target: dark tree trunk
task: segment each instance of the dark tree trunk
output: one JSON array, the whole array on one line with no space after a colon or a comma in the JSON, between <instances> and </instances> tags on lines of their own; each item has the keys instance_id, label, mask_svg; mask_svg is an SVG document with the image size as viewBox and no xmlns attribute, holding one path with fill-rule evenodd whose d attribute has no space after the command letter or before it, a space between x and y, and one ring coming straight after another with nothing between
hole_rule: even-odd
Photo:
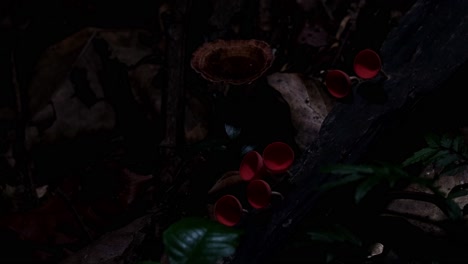
<instances>
[{"instance_id":1,"label":"dark tree trunk","mask_svg":"<svg viewBox=\"0 0 468 264\"><path fill-rule=\"evenodd\" d=\"M247 220L245 236L232 263L266 263L275 252L284 245L288 236L300 222L316 205L318 194L314 189L321 184L335 179L319 172L320 167L327 164L352 163L359 160L379 135L414 109L420 100L447 87L449 81L461 77L462 71L467 72L468 58L468 1L462 0L443 1L435 0L421 0L416 2L409 12L402 18L398 27L389 34L380 51L383 67L388 79L361 84L355 91L352 102L340 103L333 109L324 122L318 137L293 170L293 180L296 187L285 198L284 204L274 211L271 221L264 225L255 224L252 217Z\"/></svg>"}]
</instances>

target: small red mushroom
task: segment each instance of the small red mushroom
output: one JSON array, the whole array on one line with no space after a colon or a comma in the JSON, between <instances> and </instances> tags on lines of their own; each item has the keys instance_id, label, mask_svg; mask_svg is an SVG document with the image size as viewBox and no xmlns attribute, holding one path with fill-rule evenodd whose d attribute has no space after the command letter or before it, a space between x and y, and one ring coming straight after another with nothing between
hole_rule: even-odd
<instances>
[{"instance_id":1,"label":"small red mushroom","mask_svg":"<svg viewBox=\"0 0 468 264\"><path fill-rule=\"evenodd\" d=\"M326 86L328 90L331 95L337 98L343 98L347 96L351 91L351 80L349 76L344 72L340 70L329 70L326 75L325 82Z\"/></svg>"},{"instance_id":2,"label":"small red mushroom","mask_svg":"<svg viewBox=\"0 0 468 264\"><path fill-rule=\"evenodd\" d=\"M264 171L264 164L263 157L256 151L251 151L244 155L244 156L240 164L239 171L240 176L243 180L248 181L252 180L253 179L261 177Z\"/></svg>"},{"instance_id":3,"label":"small red mushroom","mask_svg":"<svg viewBox=\"0 0 468 264\"><path fill-rule=\"evenodd\" d=\"M291 147L287 144L282 142L273 142L266 147L263 152L263 157L264 165L267 171L273 174L277 174L285 172L289 169L292 164L294 160L294 152Z\"/></svg>"},{"instance_id":4,"label":"small red mushroom","mask_svg":"<svg viewBox=\"0 0 468 264\"><path fill-rule=\"evenodd\" d=\"M371 79L377 76L381 69L381 60L378 54L374 51L370 49L364 49L359 52L355 57L353 67L355 72L357 76L363 79Z\"/></svg>"},{"instance_id":5,"label":"small red mushroom","mask_svg":"<svg viewBox=\"0 0 468 264\"><path fill-rule=\"evenodd\" d=\"M247 199L250 205L254 208L259 209L267 207L270 203L272 191L268 183L262 180L252 180L247 187Z\"/></svg>"},{"instance_id":6,"label":"small red mushroom","mask_svg":"<svg viewBox=\"0 0 468 264\"><path fill-rule=\"evenodd\" d=\"M227 226L234 226L240 222L242 215L244 211L240 202L235 196L231 195L224 195L215 202L214 209L214 215L217 221Z\"/></svg>"}]
</instances>

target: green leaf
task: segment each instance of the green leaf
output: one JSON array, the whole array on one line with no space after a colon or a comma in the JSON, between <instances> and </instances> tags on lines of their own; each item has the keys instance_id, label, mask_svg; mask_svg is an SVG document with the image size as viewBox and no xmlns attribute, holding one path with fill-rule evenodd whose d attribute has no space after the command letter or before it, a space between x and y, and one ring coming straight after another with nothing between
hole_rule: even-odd
<instances>
[{"instance_id":1,"label":"green leaf","mask_svg":"<svg viewBox=\"0 0 468 264\"><path fill-rule=\"evenodd\" d=\"M448 166L449 165L453 164L455 161L459 160L459 156L456 154L448 154L436 160L435 165L440 168L444 168Z\"/></svg>"},{"instance_id":2,"label":"green leaf","mask_svg":"<svg viewBox=\"0 0 468 264\"><path fill-rule=\"evenodd\" d=\"M374 169L375 173L373 174L381 176L382 178L386 178L391 177L391 170L390 166L386 165L379 167L377 167Z\"/></svg>"},{"instance_id":3,"label":"green leaf","mask_svg":"<svg viewBox=\"0 0 468 264\"><path fill-rule=\"evenodd\" d=\"M444 168L440 173L442 175L455 175L460 173L468 169L468 165L466 164L457 164L453 163L445 167Z\"/></svg>"},{"instance_id":4,"label":"green leaf","mask_svg":"<svg viewBox=\"0 0 468 264\"><path fill-rule=\"evenodd\" d=\"M453 138L448 134L444 134L441 139L440 144L443 147L447 148L451 148L453 142Z\"/></svg>"},{"instance_id":5,"label":"green leaf","mask_svg":"<svg viewBox=\"0 0 468 264\"><path fill-rule=\"evenodd\" d=\"M337 224L332 224L334 225L324 227L311 231L307 233L311 240L326 243L341 243L345 242L349 243L353 245L360 246L362 245L362 241L354 234L347 228L341 225Z\"/></svg>"},{"instance_id":6,"label":"green leaf","mask_svg":"<svg viewBox=\"0 0 468 264\"><path fill-rule=\"evenodd\" d=\"M429 147L435 148L439 147L439 143L440 139L438 135L433 133L429 133L424 137Z\"/></svg>"},{"instance_id":7,"label":"green leaf","mask_svg":"<svg viewBox=\"0 0 468 264\"><path fill-rule=\"evenodd\" d=\"M424 148L416 152L409 158L404 161L402 165L405 167L409 165L424 161L428 160L429 159L439 152L439 150L434 148L429 148L431 147L427 148Z\"/></svg>"},{"instance_id":8,"label":"green leaf","mask_svg":"<svg viewBox=\"0 0 468 264\"><path fill-rule=\"evenodd\" d=\"M314 241L316 241L324 243L332 243L340 240L335 237L335 234L331 234L324 231L314 231L312 232L308 232L308 236L309 235L311 240ZM341 240L340 241L341 243Z\"/></svg>"},{"instance_id":9,"label":"green leaf","mask_svg":"<svg viewBox=\"0 0 468 264\"><path fill-rule=\"evenodd\" d=\"M372 176L370 177L357 186L355 194L355 202L358 203L361 201L364 196L366 196L369 191L374 187L381 182L382 178L374 176Z\"/></svg>"},{"instance_id":10,"label":"green leaf","mask_svg":"<svg viewBox=\"0 0 468 264\"><path fill-rule=\"evenodd\" d=\"M340 164L336 165L325 167L321 169L321 172L325 173L340 174L351 174L355 173L370 174L374 173L374 168L370 166L362 165L353 165L343 164Z\"/></svg>"},{"instance_id":11,"label":"green leaf","mask_svg":"<svg viewBox=\"0 0 468 264\"><path fill-rule=\"evenodd\" d=\"M450 151L448 150L439 150L436 154L424 161L426 162L423 163L428 164L432 162L436 162L439 159L444 157L445 156L450 154Z\"/></svg>"},{"instance_id":12,"label":"green leaf","mask_svg":"<svg viewBox=\"0 0 468 264\"><path fill-rule=\"evenodd\" d=\"M393 166L389 167L389 174L385 176L390 186L392 189L397 182L398 181L402 179L406 179L419 178L418 176L414 176L408 175L408 173L400 168L401 167L399 167Z\"/></svg>"},{"instance_id":13,"label":"green leaf","mask_svg":"<svg viewBox=\"0 0 468 264\"><path fill-rule=\"evenodd\" d=\"M362 179L367 176L360 174L351 174L351 175L343 177L343 178L330 182L327 183L320 186L319 190L324 191L325 191L341 186L354 182L358 181Z\"/></svg>"},{"instance_id":14,"label":"green leaf","mask_svg":"<svg viewBox=\"0 0 468 264\"><path fill-rule=\"evenodd\" d=\"M147 261L140 261L136 263L138 264L160 264L160 262L153 261L149 260L145 260Z\"/></svg>"},{"instance_id":15,"label":"green leaf","mask_svg":"<svg viewBox=\"0 0 468 264\"><path fill-rule=\"evenodd\" d=\"M207 219L190 217L191 218L185 218L171 225L163 234L163 240L166 252L170 260L170 263L184 264L185 263L208 263L214 263L218 258L230 255L234 253L239 242L241 231L237 229L228 227L216 222Z\"/></svg>"}]
</instances>

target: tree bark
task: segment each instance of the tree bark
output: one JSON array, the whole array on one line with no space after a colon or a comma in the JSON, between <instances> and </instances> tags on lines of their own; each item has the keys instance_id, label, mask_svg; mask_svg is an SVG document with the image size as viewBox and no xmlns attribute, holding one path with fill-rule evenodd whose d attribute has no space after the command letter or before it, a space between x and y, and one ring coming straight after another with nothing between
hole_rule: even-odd
<instances>
[{"instance_id":1,"label":"tree bark","mask_svg":"<svg viewBox=\"0 0 468 264\"><path fill-rule=\"evenodd\" d=\"M389 33L379 52L383 63L383 69L389 79L364 83L355 89L351 102L337 104L329 114L322 125L318 138L303 155L292 170L292 177L295 187L285 198L283 205L274 211L271 219L267 224L259 225L254 222L253 217L249 217L245 222L246 233L231 263L268 263L275 251L285 245L287 237L301 221L315 206L319 194L314 189L325 182L337 179L319 172L321 166L339 163L352 163L358 161L377 136L397 120L403 117L415 107L418 101L444 88L448 81L468 70L468 1L462 0L445 1L431 0L418 0L401 20L399 26ZM374 91L370 96L366 90Z\"/></svg>"},{"instance_id":2,"label":"tree bark","mask_svg":"<svg viewBox=\"0 0 468 264\"><path fill-rule=\"evenodd\" d=\"M183 127L184 101L183 103L185 84L185 74L187 26L187 13L190 7L191 0L178 0L173 2L173 6L171 10L163 14L163 22L167 40L167 88L165 92L165 115L166 119L165 126L165 138L162 144L166 148L166 154L171 158L175 153L175 149L181 146Z\"/></svg>"}]
</instances>

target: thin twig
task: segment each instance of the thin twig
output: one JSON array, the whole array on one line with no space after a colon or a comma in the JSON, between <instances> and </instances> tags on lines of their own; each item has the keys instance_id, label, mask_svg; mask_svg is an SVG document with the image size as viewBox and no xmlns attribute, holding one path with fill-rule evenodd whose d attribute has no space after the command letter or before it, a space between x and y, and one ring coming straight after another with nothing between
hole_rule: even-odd
<instances>
[{"instance_id":1,"label":"thin twig","mask_svg":"<svg viewBox=\"0 0 468 264\"><path fill-rule=\"evenodd\" d=\"M25 188L25 193L31 200L31 204L27 207L34 207L38 202L38 198L35 190L35 186L31 169L31 162L29 154L29 149L26 148L26 130L27 108L27 104L25 101L26 96L24 92L22 92L18 79L17 72L17 66L14 51L13 49L10 54L10 60L12 72L12 82L15 90L17 118L18 120L16 131L17 138L16 139L17 149L15 157L20 171L20 177L19 181Z\"/></svg>"},{"instance_id":2,"label":"thin twig","mask_svg":"<svg viewBox=\"0 0 468 264\"><path fill-rule=\"evenodd\" d=\"M75 219L79 224L83 232L88 240L88 242L92 242L93 240L93 238L89 230L89 229L82 219L82 218L67 196L67 195L62 192L60 188L57 188L55 192L57 194L64 200L68 208L69 208L73 215Z\"/></svg>"},{"instance_id":3,"label":"thin twig","mask_svg":"<svg viewBox=\"0 0 468 264\"><path fill-rule=\"evenodd\" d=\"M22 103L21 96L22 98L20 87L18 81L16 67L16 62L15 58L14 53L12 50L10 54L10 58L12 77L12 83L15 90L16 102L17 109L16 107L16 109L19 116L21 117L23 112L22 107Z\"/></svg>"},{"instance_id":4,"label":"thin twig","mask_svg":"<svg viewBox=\"0 0 468 264\"><path fill-rule=\"evenodd\" d=\"M346 32L338 51L332 62L331 67L335 66L337 62L341 56L343 52L344 47L346 44L348 40L351 35L351 32L356 30L356 22L359 15L361 9L365 4L365 0L360 0L357 6L355 11L351 12L349 16L348 21L346 21L346 29L345 27Z\"/></svg>"}]
</instances>

